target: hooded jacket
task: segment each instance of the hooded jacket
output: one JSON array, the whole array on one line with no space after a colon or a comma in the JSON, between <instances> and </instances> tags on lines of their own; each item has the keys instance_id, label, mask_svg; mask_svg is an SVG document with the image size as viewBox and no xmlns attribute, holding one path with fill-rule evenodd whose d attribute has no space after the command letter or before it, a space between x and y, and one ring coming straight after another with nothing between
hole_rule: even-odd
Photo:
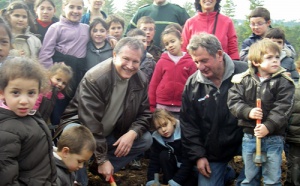
<instances>
[{"instance_id":1,"label":"hooded jacket","mask_svg":"<svg viewBox=\"0 0 300 186\"><path fill-rule=\"evenodd\" d=\"M53 186L57 184L55 183L56 177L56 169L53 155L51 134L47 126L41 117L36 114L34 115L28 115L24 117L19 117L12 111L4 108L0 108L0 179L0 185L22 185L37 186L41 185L48 186Z\"/></svg>"},{"instance_id":2,"label":"hooded jacket","mask_svg":"<svg viewBox=\"0 0 300 186\"><path fill-rule=\"evenodd\" d=\"M286 142L288 143L292 143L300 145L300 88L299 84L296 85L295 96L295 101L293 107L291 116L289 119L289 124L287 129Z\"/></svg>"},{"instance_id":3,"label":"hooded jacket","mask_svg":"<svg viewBox=\"0 0 300 186\"><path fill-rule=\"evenodd\" d=\"M281 68L282 67L288 72L291 74L291 78L293 79L295 83L297 83L299 79L299 74L297 70L296 71L296 67L294 61L292 57L291 52L289 49L285 48L283 48L283 50L281 52L280 60L281 64Z\"/></svg>"},{"instance_id":4,"label":"hooded jacket","mask_svg":"<svg viewBox=\"0 0 300 186\"><path fill-rule=\"evenodd\" d=\"M156 65L149 87L149 97L150 107L151 111L154 111L156 107L156 104L160 104L170 106L181 106L181 98L185 83L189 76L193 74L197 69L195 64L190 55L186 53L176 64L171 59L167 53L163 53L160 59Z\"/></svg>"}]
</instances>

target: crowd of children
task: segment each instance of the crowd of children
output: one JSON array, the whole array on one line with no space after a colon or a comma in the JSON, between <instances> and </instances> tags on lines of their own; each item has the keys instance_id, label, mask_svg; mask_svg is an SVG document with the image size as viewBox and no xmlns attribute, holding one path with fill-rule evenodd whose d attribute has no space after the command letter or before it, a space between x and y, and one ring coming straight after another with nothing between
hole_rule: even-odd
<instances>
[{"instance_id":1,"label":"crowd of children","mask_svg":"<svg viewBox=\"0 0 300 186\"><path fill-rule=\"evenodd\" d=\"M59 19L54 16L56 6L52 0L36 0L34 8L35 16L33 16L29 7L23 1L14 1L1 11L0 26L0 174L0 185L17 185L21 183L27 185L72 185L76 182L74 173L88 161L97 147L92 133L85 126L75 126L63 131L54 150L50 131L46 124L58 124L64 110L74 95L77 87L85 73L101 62L113 57L114 41L118 41L123 37L125 23L123 18L117 15L106 15L101 9L105 1L89 0L89 10L84 14L84 0L62 0L63 12ZM294 48L286 40L284 32L281 28L270 28L271 20L269 11L261 6L251 12L249 18L252 35L243 42L240 59L248 62L249 69L244 73L236 75L231 79L234 85L229 91L228 106L233 115L239 119L239 126L243 127L242 157L246 168L240 185L252 185L260 177L264 177L263 182L268 185L280 185L281 171L281 156L285 141L289 147L287 152L288 168L286 186L300 185L300 131L300 90L298 85L300 69L300 61L294 62L296 55ZM151 148L146 185L153 185L155 173L162 173L162 183L172 185L197 185L197 177L193 168L194 164L187 156L181 143L180 114L182 94L187 79L198 70L190 54L182 51L182 27L178 24L169 24L160 35L164 50L152 43L155 32L155 22L150 16L142 16L137 23L137 28L126 33L126 37L135 37L143 43L145 51L141 60L140 69L148 79L149 86L148 95L152 115L153 143ZM256 138L262 138L262 149L266 154L266 160L261 169L256 167L252 157L255 150ZM256 98L261 98L262 108L256 107ZM262 120L262 124L256 125L255 120ZM263 94L259 94L263 88Z\"/></svg>"}]
</instances>

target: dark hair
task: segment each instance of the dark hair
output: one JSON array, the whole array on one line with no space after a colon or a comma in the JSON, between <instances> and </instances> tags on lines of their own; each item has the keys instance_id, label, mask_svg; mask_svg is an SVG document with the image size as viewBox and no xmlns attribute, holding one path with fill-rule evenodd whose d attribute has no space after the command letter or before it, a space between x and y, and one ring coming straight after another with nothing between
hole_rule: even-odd
<instances>
[{"instance_id":1,"label":"dark hair","mask_svg":"<svg viewBox=\"0 0 300 186\"><path fill-rule=\"evenodd\" d=\"M162 46L164 46L163 39L163 37L167 34L172 34L178 38L179 39L181 39L181 34L177 29L173 28L168 28L170 29L165 29L161 34L161 42Z\"/></svg>"},{"instance_id":2,"label":"dark hair","mask_svg":"<svg viewBox=\"0 0 300 186\"><path fill-rule=\"evenodd\" d=\"M35 26L33 17L27 5L22 1L14 1L8 5L7 8L1 10L1 15L8 23L11 29L12 27L12 26L10 22L10 14L12 14L14 10L20 9L24 9L27 12L28 26L30 26L31 30L35 30L36 26ZM27 28L24 28L23 32L25 32Z\"/></svg>"},{"instance_id":3,"label":"dark hair","mask_svg":"<svg viewBox=\"0 0 300 186\"><path fill-rule=\"evenodd\" d=\"M12 34L10 28L5 20L1 17L0 18L0 27L3 27L5 30L8 36L9 36L10 44L11 46L12 40Z\"/></svg>"},{"instance_id":4,"label":"dark hair","mask_svg":"<svg viewBox=\"0 0 300 186\"><path fill-rule=\"evenodd\" d=\"M72 81L73 73L73 71L71 67L66 65L65 63L61 62L57 63L54 63L52 67L49 70L49 74L50 78L55 75L56 75L58 71L59 73L60 71L67 76L69 76L70 81ZM65 89L62 91L68 94L69 95L72 91L71 86L70 88L70 83L67 83Z\"/></svg>"},{"instance_id":5,"label":"dark hair","mask_svg":"<svg viewBox=\"0 0 300 186\"><path fill-rule=\"evenodd\" d=\"M266 8L262 7L256 7L255 9L251 11L250 15L249 16L248 15L249 19L253 17L261 17L265 19L265 21L269 21L270 19L270 13Z\"/></svg>"},{"instance_id":6,"label":"dark hair","mask_svg":"<svg viewBox=\"0 0 300 186\"><path fill-rule=\"evenodd\" d=\"M155 27L155 23L154 19L148 16L144 16L140 18L139 18L137 22L137 28L140 28L141 24L144 24L142 23L147 24L154 24Z\"/></svg>"},{"instance_id":7,"label":"dark hair","mask_svg":"<svg viewBox=\"0 0 300 186\"><path fill-rule=\"evenodd\" d=\"M266 32L265 37L266 38L268 38L273 39L271 38L278 39L283 39L281 40L285 41L285 35L284 30L283 30L280 28L271 28Z\"/></svg>"},{"instance_id":8,"label":"dark hair","mask_svg":"<svg viewBox=\"0 0 300 186\"><path fill-rule=\"evenodd\" d=\"M146 33L142 30L138 28L136 28L131 30L127 33L127 37L129 37L142 36L146 37Z\"/></svg>"},{"instance_id":9,"label":"dark hair","mask_svg":"<svg viewBox=\"0 0 300 186\"><path fill-rule=\"evenodd\" d=\"M3 63L0 69L0 90L4 90L7 85L8 85L9 81L19 78L37 80L39 83L39 90L48 86L48 81L44 67L41 66L39 62L35 61L32 59L25 57L13 57L15 58L8 59L4 62Z\"/></svg>"},{"instance_id":10,"label":"dark hair","mask_svg":"<svg viewBox=\"0 0 300 186\"><path fill-rule=\"evenodd\" d=\"M108 24L108 27L110 27L112 23L120 23L123 29L124 29L125 23L124 19L121 17L117 15L113 14L109 15L106 19L106 23Z\"/></svg>"},{"instance_id":11,"label":"dark hair","mask_svg":"<svg viewBox=\"0 0 300 186\"><path fill-rule=\"evenodd\" d=\"M202 8L200 3L199 0L195 0L195 3L194 3L196 11L198 11L202 12ZM216 5L215 3L214 11L220 11L220 6L221 8L220 4L221 0L216 0Z\"/></svg>"},{"instance_id":12,"label":"dark hair","mask_svg":"<svg viewBox=\"0 0 300 186\"><path fill-rule=\"evenodd\" d=\"M109 27L105 20L99 17L97 18L96 18L90 23L89 32L91 32L93 28L99 24L101 24L107 31L109 28Z\"/></svg>"},{"instance_id":13,"label":"dark hair","mask_svg":"<svg viewBox=\"0 0 300 186\"><path fill-rule=\"evenodd\" d=\"M34 4L34 8L35 12L37 9L43 2L48 1L53 7L54 9L55 7L55 5L53 1L51 0L36 0Z\"/></svg>"},{"instance_id":14,"label":"dark hair","mask_svg":"<svg viewBox=\"0 0 300 186\"><path fill-rule=\"evenodd\" d=\"M63 131L58 141L57 146L58 150L56 151L61 152L64 147L68 147L71 154L81 154L81 153L83 149L87 150L91 152L94 152L96 148L96 144L94 136L88 128L82 125L78 125L80 126L73 126Z\"/></svg>"},{"instance_id":15,"label":"dark hair","mask_svg":"<svg viewBox=\"0 0 300 186\"><path fill-rule=\"evenodd\" d=\"M176 23L172 23L170 24L169 24L165 27L165 31L167 29L173 28L177 30L181 33L182 33L182 26L180 24Z\"/></svg>"}]
</instances>

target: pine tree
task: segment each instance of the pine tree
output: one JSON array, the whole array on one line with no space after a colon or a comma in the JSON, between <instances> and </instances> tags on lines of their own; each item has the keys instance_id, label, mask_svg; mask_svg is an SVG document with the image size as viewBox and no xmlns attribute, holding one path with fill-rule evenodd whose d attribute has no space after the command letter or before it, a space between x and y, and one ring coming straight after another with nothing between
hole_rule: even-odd
<instances>
[{"instance_id":1,"label":"pine tree","mask_svg":"<svg viewBox=\"0 0 300 186\"><path fill-rule=\"evenodd\" d=\"M116 13L116 8L114 6L114 0L106 0L104 5L102 9L107 15L113 14Z\"/></svg>"},{"instance_id":2,"label":"pine tree","mask_svg":"<svg viewBox=\"0 0 300 186\"><path fill-rule=\"evenodd\" d=\"M254 10L255 8L259 6L263 6L264 4L264 0L249 0L250 2L250 10Z\"/></svg>"},{"instance_id":3,"label":"pine tree","mask_svg":"<svg viewBox=\"0 0 300 186\"><path fill-rule=\"evenodd\" d=\"M194 16L196 12L195 10L194 3L189 2L185 2L183 5L183 8L186 10L190 17Z\"/></svg>"},{"instance_id":4,"label":"pine tree","mask_svg":"<svg viewBox=\"0 0 300 186\"><path fill-rule=\"evenodd\" d=\"M221 10L223 14L224 14L233 19L235 15L235 10L236 6L232 0L226 0L224 5L223 5Z\"/></svg>"},{"instance_id":5,"label":"pine tree","mask_svg":"<svg viewBox=\"0 0 300 186\"><path fill-rule=\"evenodd\" d=\"M120 15L125 21L125 31L126 29L126 28L130 21L134 15L137 9L132 7L136 7L136 3L134 1L130 0L126 0L126 2L125 6L120 13L117 14Z\"/></svg>"}]
</instances>

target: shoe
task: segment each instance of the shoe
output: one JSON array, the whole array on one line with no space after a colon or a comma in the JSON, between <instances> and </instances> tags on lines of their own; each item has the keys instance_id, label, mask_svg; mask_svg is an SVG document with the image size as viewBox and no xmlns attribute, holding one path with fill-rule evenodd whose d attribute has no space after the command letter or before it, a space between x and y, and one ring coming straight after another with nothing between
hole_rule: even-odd
<instances>
[{"instance_id":1,"label":"shoe","mask_svg":"<svg viewBox=\"0 0 300 186\"><path fill-rule=\"evenodd\" d=\"M141 170L142 168L140 160L139 160L133 159L135 160L132 160L129 164L131 170Z\"/></svg>"}]
</instances>

